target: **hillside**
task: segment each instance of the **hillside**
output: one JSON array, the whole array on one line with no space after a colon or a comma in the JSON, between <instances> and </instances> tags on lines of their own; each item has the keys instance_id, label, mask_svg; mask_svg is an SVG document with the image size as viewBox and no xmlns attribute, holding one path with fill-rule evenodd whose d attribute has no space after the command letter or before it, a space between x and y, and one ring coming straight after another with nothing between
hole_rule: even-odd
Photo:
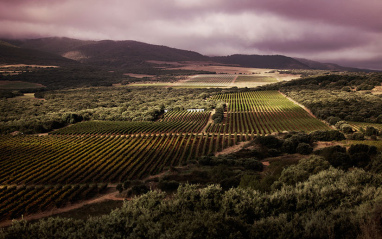
<instances>
[{"instance_id":1,"label":"hillside","mask_svg":"<svg viewBox=\"0 0 382 239\"><path fill-rule=\"evenodd\" d=\"M23 59L32 54L31 50L48 52L52 54L45 56L51 59L54 53L55 54L77 61L97 66L102 66L120 68L148 66L151 65L146 62L152 60L159 61L209 61L245 67L281 69L311 69L347 71L355 71L359 69L345 67L330 63L322 63L305 59L293 58L281 55L243 55L237 54L226 56L209 57L193 51L184 50L163 46L128 40L122 41L103 40L99 41L82 40L67 38L52 37L52 38L29 39L17 40L5 40L11 44L20 47L17 54L5 55L2 52L0 56L5 61L9 56L13 63L17 58ZM26 49L23 53L21 49Z\"/></svg>"},{"instance_id":2,"label":"hillside","mask_svg":"<svg viewBox=\"0 0 382 239\"><path fill-rule=\"evenodd\" d=\"M359 70L366 71L370 71L372 70L361 69L349 67L340 66L340 65L332 63L323 63L306 59L300 58L293 58L296 60L306 65L311 69L325 70L342 71L361 71Z\"/></svg>"},{"instance_id":3,"label":"hillside","mask_svg":"<svg viewBox=\"0 0 382 239\"><path fill-rule=\"evenodd\" d=\"M310 67L292 58L286 56L278 55L241 55L237 54L235 55L216 57L210 58L214 61L227 64L231 64L238 65L244 67L266 68L287 69L310 69Z\"/></svg>"},{"instance_id":4,"label":"hillside","mask_svg":"<svg viewBox=\"0 0 382 239\"><path fill-rule=\"evenodd\" d=\"M166 61L204 61L209 59L207 57L195 52L177 49L164 46L155 45L134 41L113 41L109 40L97 41L84 41L67 38L44 38L42 39L16 40L10 42L20 47L44 51L56 54L84 63L107 66L118 67L125 67L129 65L144 64L147 60Z\"/></svg>"},{"instance_id":5,"label":"hillside","mask_svg":"<svg viewBox=\"0 0 382 239\"><path fill-rule=\"evenodd\" d=\"M41 51L32 49L21 48L10 44L6 42L0 41L0 64L23 64L46 65L59 65L57 66L72 65L76 63L74 61L55 54Z\"/></svg>"}]
</instances>

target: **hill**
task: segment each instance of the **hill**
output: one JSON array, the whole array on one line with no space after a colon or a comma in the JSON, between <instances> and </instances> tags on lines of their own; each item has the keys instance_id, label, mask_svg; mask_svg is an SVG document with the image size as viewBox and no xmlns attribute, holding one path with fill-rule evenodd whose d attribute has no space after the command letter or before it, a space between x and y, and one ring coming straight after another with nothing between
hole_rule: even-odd
<instances>
[{"instance_id":1,"label":"hill","mask_svg":"<svg viewBox=\"0 0 382 239\"><path fill-rule=\"evenodd\" d=\"M235 55L216 57L210 58L214 61L219 62L227 64L231 64L238 65L244 67L266 68L287 69L309 69L310 67L290 57L279 55L245 55L235 54Z\"/></svg>"},{"instance_id":2,"label":"hill","mask_svg":"<svg viewBox=\"0 0 382 239\"><path fill-rule=\"evenodd\" d=\"M280 69L312 69L342 71L357 71L361 69L345 67L330 63L325 63L280 55L246 55L236 54L228 56L224 56L208 57L196 52L129 40L120 41L104 40L100 41L82 40L58 37L53 37L49 38L32 39L14 40L4 40L15 47L0 53L0 56L4 62L8 60L13 63L17 61L32 61L36 59L49 61L52 60L58 61L53 54L63 57L80 62L96 66L102 66L118 68L145 67L153 67L146 61L208 61L246 67ZM40 57L32 57L32 55L39 55ZM44 56L41 52L45 52ZM10 51L13 53L6 53Z\"/></svg>"},{"instance_id":3,"label":"hill","mask_svg":"<svg viewBox=\"0 0 382 239\"><path fill-rule=\"evenodd\" d=\"M365 69L361 69L349 67L340 66L340 65L332 63L323 63L302 58L293 58L296 60L306 65L311 69L323 70L342 71L373 71L371 70Z\"/></svg>"},{"instance_id":4,"label":"hill","mask_svg":"<svg viewBox=\"0 0 382 239\"><path fill-rule=\"evenodd\" d=\"M154 45L140 42L127 40L125 41L113 41L109 40L95 41L84 41L67 38L58 38L53 38L32 39L24 40L14 40L9 42L23 48L39 50L60 55L64 57L84 63L107 66L118 67L125 67L128 65L145 64L145 62L150 60L163 61L205 61L209 58L196 52L177 49L165 46Z\"/></svg>"},{"instance_id":5,"label":"hill","mask_svg":"<svg viewBox=\"0 0 382 239\"><path fill-rule=\"evenodd\" d=\"M31 49L21 48L4 41L0 41L0 64L23 64L46 65L56 65L60 66L74 64L76 63L74 61L52 53Z\"/></svg>"}]
</instances>

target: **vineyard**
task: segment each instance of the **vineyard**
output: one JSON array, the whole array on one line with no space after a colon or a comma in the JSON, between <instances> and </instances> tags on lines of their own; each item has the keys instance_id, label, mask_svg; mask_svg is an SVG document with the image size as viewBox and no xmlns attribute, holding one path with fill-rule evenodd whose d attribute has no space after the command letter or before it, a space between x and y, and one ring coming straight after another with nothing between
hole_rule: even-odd
<instances>
[{"instance_id":1,"label":"vineyard","mask_svg":"<svg viewBox=\"0 0 382 239\"><path fill-rule=\"evenodd\" d=\"M158 134L163 133L199 133L207 123L211 112L199 112L177 111L171 111L164 114L159 121L155 122L149 121L138 121L134 122L118 121L91 121L78 123L51 133L56 135L61 134L134 134L141 133L145 134L152 133Z\"/></svg>"},{"instance_id":2,"label":"vineyard","mask_svg":"<svg viewBox=\"0 0 382 239\"><path fill-rule=\"evenodd\" d=\"M348 122L352 127L354 130L359 131L361 130L361 128L364 130L369 126L373 127L379 130L382 130L382 124L373 123L361 122Z\"/></svg>"},{"instance_id":3,"label":"vineyard","mask_svg":"<svg viewBox=\"0 0 382 239\"><path fill-rule=\"evenodd\" d=\"M95 185L76 185L56 186L54 187L50 186L46 187L42 186L30 186L28 187L24 186L16 187L16 186L0 188L0 203L1 207L0 212L0 221L3 220L11 219L25 215L47 210L53 207L62 207L70 203L74 203L80 200L89 199L99 194L105 193L107 189L107 184L103 184L99 186Z\"/></svg>"},{"instance_id":4,"label":"vineyard","mask_svg":"<svg viewBox=\"0 0 382 239\"><path fill-rule=\"evenodd\" d=\"M330 129L327 125L312 116L303 109L286 98L276 91L261 91L257 92L248 92L217 95L212 99L227 102L227 112L222 123L218 124L210 124L206 131L212 133L224 133L224 134L237 132L243 133L270 134L274 132L291 131L301 131L310 132L318 130L326 130Z\"/></svg>"},{"instance_id":5,"label":"vineyard","mask_svg":"<svg viewBox=\"0 0 382 239\"><path fill-rule=\"evenodd\" d=\"M330 129L326 125L286 98L276 91L264 91L262 92L248 92L217 94L205 101L223 102L227 105L222 123L209 123L211 112L191 112L184 110L174 110L163 113L156 122L140 121L91 121L78 123L53 132L46 136L28 135L0 135L0 185L9 185L0 189L0 221L22 215L46 210L53 207L58 207L91 197L106 190L106 184L123 182L127 180L142 179L148 176L157 174L169 167L185 165L192 160L219 152L226 148L251 139L260 134L287 131L309 131ZM229 84L235 76L227 75L220 84ZM102 186L89 186L89 184L97 184ZM217 79L211 78L210 83ZM48 187L40 185L54 185Z\"/></svg>"},{"instance_id":6,"label":"vineyard","mask_svg":"<svg viewBox=\"0 0 382 239\"><path fill-rule=\"evenodd\" d=\"M165 167L182 165L187 161L205 155L214 153L245 139L249 139L250 135L190 134L135 135L131 136L88 136L84 135L74 136L70 135L52 136L1 136L0 152L2 156L0 168L0 183L4 185L13 184L24 184L28 185L43 184L66 184L89 183L122 182L128 179L135 179L158 173Z\"/></svg>"}]
</instances>

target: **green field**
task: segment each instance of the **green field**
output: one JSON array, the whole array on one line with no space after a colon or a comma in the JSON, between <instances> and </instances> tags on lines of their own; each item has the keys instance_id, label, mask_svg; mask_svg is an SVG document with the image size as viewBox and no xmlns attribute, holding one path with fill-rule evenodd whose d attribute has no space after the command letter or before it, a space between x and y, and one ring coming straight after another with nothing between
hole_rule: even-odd
<instances>
[{"instance_id":1,"label":"green field","mask_svg":"<svg viewBox=\"0 0 382 239\"><path fill-rule=\"evenodd\" d=\"M275 91L264 91L260 92L248 92L216 95L212 99L227 102L227 114L222 123L209 125L207 132L233 133L236 132L262 134L270 134L275 132L290 131L301 131L310 132L318 130L330 130L328 126L312 116L299 106L295 104L279 93Z\"/></svg>"}]
</instances>

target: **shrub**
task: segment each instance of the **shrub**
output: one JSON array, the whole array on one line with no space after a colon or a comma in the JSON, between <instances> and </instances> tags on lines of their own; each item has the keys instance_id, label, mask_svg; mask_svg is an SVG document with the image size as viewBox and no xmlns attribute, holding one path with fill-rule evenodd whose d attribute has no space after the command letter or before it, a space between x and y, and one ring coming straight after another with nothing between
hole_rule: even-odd
<instances>
[{"instance_id":1,"label":"shrub","mask_svg":"<svg viewBox=\"0 0 382 239\"><path fill-rule=\"evenodd\" d=\"M338 117L329 116L326 120L330 125L334 125L338 122L342 120Z\"/></svg>"},{"instance_id":2,"label":"shrub","mask_svg":"<svg viewBox=\"0 0 382 239\"><path fill-rule=\"evenodd\" d=\"M312 153L313 149L309 144L305 143L299 143L296 149L296 152L304 155L310 155L308 154Z\"/></svg>"},{"instance_id":3,"label":"shrub","mask_svg":"<svg viewBox=\"0 0 382 239\"><path fill-rule=\"evenodd\" d=\"M352 133L351 139L354 140L364 140L365 138L364 139L364 134L362 133L357 132L353 134Z\"/></svg>"},{"instance_id":4,"label":"shrub","mask_svg":"<svg viewBox=\"0 0 382 239\"><path fill-rule=\"evenodd\" d=\"M337 141L344 140L346 139L344 135L340 132L337 130L331 130L327 131L315 131L311 133L310 134L310 135L314 141Z\"/></svg>"},{"instance_id":5,"label":"shrub","mask_svg":"<svg viewBox=\"0 0 382 239\"><path fill-rule=\"evenodd\" d=\"M342 132L346 133L344 134L349 134L353 132L353 128L348 124L341 124L340 128Z\"/></svg>"},{"instance_id":6,"label":"shrub","mask_svg":"<svg viewBox=\"0 0 382 239\"><path fill-rule=\"evenodd\" d=\"M260 136L256 137L254 141L255 143L260 144L265 147L274 149L279 147L281 146L283 142L276 137L271 135L267 135L269 136Z\"/></svg>"},{"instance_id":7,"label":"shrub","mask_svg":"<svg viewBox=\"0 0 382 239\"><path fill-rule=\"evenodd\" d=\"M329 169L330 165L327 161L320 157L316 156L312 156L308 158L300 160L298 164L297 165L293 165L283 170L280 177L278 181L285 184L289 185L293 185L299 182L301 182L307 180L311 175L316 174L324 170Z\"/></svg>"},{"instance_id":8,"label":"shrub","mask_svg":"<svg viewBox=\"0 0 382 239\"><path fill-rule=\"evenodd\" d=\"M176 181L172 180L170 181L164 180L160 180L158 184L158 188L163 191L173 191L177 190L180 184Z\"/></svg>"},{"instance_id":9,"label":"shrub","mask_svg":"<svg viewBox=\"0 0 382 239\"><path fill-rule=\"evenodd\" d=\"M371 126L367 126L366 129L365 134L366 136L370 136L375 135L376 137L379 133L377 129Z\"/></svg>"}]
</instances>

